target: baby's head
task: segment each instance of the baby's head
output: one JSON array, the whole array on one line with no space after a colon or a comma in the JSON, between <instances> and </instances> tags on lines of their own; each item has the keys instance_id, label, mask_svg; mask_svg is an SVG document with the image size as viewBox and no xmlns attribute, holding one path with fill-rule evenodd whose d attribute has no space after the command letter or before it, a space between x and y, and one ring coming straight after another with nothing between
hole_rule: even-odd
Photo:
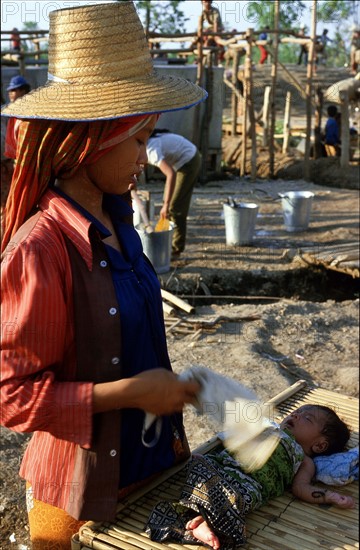
<instances>
[{"instance_id":1,"label":"baby's head","mask_svg":"<svg viewBox=\"0 0 360 550\"><path fill-rule=\"evenodd\" d=\"M350 437L350 431L348 427L331 408L321 405L304 405L292 413L283 420L281 424L281 428L285 428L292 433L296 440L302 447L306 455L310 456L321 455L329 455L343 450Z\"/></svg>"}]
</instances>

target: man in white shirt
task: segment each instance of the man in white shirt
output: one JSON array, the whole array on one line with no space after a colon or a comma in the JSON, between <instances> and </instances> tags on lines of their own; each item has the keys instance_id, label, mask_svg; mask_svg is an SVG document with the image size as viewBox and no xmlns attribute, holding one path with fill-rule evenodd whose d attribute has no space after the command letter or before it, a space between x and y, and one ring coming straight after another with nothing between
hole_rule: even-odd
<instances>
[{"instance_id":1,"label":"man in white shirt","mask_svg":"<svg viewBox=\"0 0 360 550\"><path fill-rule=\"evenodd\" d=\"M160 213L160 219L170 219L175 225L172 242L172 259L177 259L185 248L187 217L190 206L193 189L196 184L201 164L201 156L196 146L181 135L155 129L147 144L148 163L159 168L166 178L162 207Z\"/></svg>"}]
</instances>

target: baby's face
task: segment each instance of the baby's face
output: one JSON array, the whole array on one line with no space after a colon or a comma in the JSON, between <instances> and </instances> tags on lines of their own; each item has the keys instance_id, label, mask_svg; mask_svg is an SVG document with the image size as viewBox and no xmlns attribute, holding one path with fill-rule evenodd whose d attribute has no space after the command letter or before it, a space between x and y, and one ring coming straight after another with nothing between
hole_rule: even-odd
<instances>
[{"instance_id":1,"label":"baby's face","mask_svg":"<svg viewBox=\"0 0 360 550\"><path fill-rule=\"evenodd\" d=\"M325 425L326 417L324 412L311 405L306 405L293 412L284 419L280 425L282 429L286 428L293 435L295 439L302 447L305 453L311 456L313 446L317 441L323 437L321 433Z\"/></svg>"}]
</instances>

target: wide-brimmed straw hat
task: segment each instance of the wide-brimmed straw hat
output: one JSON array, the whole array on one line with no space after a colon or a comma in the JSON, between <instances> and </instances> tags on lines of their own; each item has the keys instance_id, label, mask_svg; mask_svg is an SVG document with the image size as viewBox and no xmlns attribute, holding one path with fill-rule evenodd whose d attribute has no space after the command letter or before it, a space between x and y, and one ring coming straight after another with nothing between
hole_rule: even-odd
<instances>
[{"instance_id":1,"label":"wide-brimmed straw hat","mask_svg":"<svg viewBox=\"0 0 360 550\"><path fill-rule=\"evenodd\" d=\"M27 119L35 118L74 121L85 121L117 118L139 114L163 112L181 109L195 105L207 97L206 91L185 79L169 75L156 73L142 25L132 2L122 1L105 4L96 4L58 10L50 12L48 82L42 87L38 88L2 109L2 114Z\"/></svg>"}]
</instances>

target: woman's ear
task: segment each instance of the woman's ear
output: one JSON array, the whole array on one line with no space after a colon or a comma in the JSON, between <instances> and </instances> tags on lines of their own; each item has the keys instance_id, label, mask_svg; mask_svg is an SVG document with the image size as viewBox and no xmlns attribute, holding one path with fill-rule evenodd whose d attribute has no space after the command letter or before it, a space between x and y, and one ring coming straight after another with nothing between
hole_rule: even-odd
<instances>
[{"instance_id":1,"label":"woman's ear","mask_svg":"<svg viewBox=\"0 0 360 550\"><path fill-rule=\"evenodd\" d=\"M325 452L328 448L329 446L328 442L326 438L322 436L312 445L311 449L314 454L321 454Z\"/></svg>"}]
</instances>

